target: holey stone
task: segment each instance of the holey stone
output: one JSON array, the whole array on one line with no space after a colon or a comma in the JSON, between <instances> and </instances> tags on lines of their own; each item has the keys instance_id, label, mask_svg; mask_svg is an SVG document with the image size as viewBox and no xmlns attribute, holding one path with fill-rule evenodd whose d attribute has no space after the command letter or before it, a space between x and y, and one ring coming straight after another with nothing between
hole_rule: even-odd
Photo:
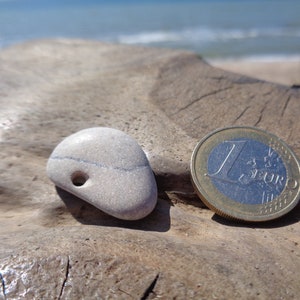
<instances>
[{"instance_id":1,"label":"holey stone","mask_svg":"<svg viewBox=\"0 0 300 300\"><path fill-rule=\"evenodd\" d=\"M140 219L148 215L155 207L157 200L157 188L154 175L144 152L135 140L123 132L115 129L99 127L82 130L64 139L53 151L48 161L47 168L47 173L50 179L59 187L66 190L84 200L108 214L120 219L131 220L135 220Z\"/></svg>"}]
</instances>

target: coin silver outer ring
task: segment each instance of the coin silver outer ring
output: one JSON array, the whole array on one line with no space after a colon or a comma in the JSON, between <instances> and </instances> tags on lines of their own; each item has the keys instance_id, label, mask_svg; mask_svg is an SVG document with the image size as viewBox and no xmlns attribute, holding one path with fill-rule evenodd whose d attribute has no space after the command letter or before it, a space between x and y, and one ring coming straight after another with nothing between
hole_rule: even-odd
<instances>
[{"instance_id":1,"label":"coin silver outer ring","mask_svg":"<svg viewBox=\"0 0 300 300\"><path fill-rule=\"evenodd\" d=\"M299 161L288 145L276 136L266 131L254 127L237 126L218 129L210 133L198 142L192 154L190 167L191 173L192 183L196 192L202 201L211 209L219 215L232 219L253 222L259 222L272 220L280 217L286 214L294 208L298 204L300 196L300 166ZM198 175L197 166L199 159L198 153L202 146L213 137L222 133L226 135L232 131L229 135L233 138L242 137L248 137L262 142L268 145L271 140L275 144L269 145L280 155L287 170L288 176L296 177L296 181L297 185L294 189L294 191L290 191L288 186L289 178L282 193L268 204L251 205L241 204L227 197L217 190L211 181L206 178L205 183L200 183L199 178L202 174ZM200 167L203 170L202 179L207 172L207 160L212 148L220 143L220 141L214 143L210 150L203 152L200 159L202 163ZM282 196L288 193L293 195L288 204L281 209L273 212L271 208L276 207L276 201L281 203ZM256 211L261 208L267 211L261 214ZM286 163L286 156L288 156L292 163ZM235 130L239 135L233 134ZM250 213L246 211L250 208Z\"/></svg>"}]
</instances>

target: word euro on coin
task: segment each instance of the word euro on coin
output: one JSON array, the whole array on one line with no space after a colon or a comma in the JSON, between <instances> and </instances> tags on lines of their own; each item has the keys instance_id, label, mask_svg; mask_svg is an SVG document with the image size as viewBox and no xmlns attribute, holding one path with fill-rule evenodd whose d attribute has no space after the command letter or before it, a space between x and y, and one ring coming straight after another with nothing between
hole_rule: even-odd
<instances>
[{"instance_id":1,"label":"word euro on coin","mask_svg":"<svg viewBox=\"0 0 300 300\"><path fill-rule=\"evenodd\" d=\"M135 140L126 134L118 130L109 128L99 127L82 130L64 139L53 151L48 161L47 168L47 173L50 179L59 187L71 193L88 202L103 211L119 219L132 220L140 219L148 215L155 207L157 200L157 188L154 175L144 152Z\"/></svg>"},{"instance_id":2,"label":"word euro on coin","mask_svg":"<svg viewBox=\"0 0 300 300\"><path fill-rule=\"evenodd\" d=\"M198 143L193 152L191 162L191 172L193 185L198 195L208 207L220 215L229 218L247 221L268 221L282 216L293 209L299 201L300 187L300 170L299 163L295 155L289 147L277 137L260 129L249 127L232 127L218 130L208 135Z\"/></svg>"}]
</instances>

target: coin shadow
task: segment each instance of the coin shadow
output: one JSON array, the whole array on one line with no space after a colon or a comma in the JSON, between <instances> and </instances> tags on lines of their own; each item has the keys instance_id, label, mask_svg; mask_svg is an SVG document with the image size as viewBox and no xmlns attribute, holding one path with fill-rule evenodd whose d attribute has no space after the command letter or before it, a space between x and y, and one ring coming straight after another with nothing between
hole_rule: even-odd
<instances>
[{"instance_id":1,"label":"coin shadow","mask_svg":"<svg viewBox=\"0 0 300 300\"><path fill-rule=\"evenodd\" d=\"M103 212L92 205L79 198L72 194L56 186L57 193L61 199L64 203L67 209L76 220L81 223L85 225L91 225L113 227L120 227L138 230L149 231L165 232L169 230L171 222L170 219L170 207L172 206L171 202L166 200L166 197L158 197L157 204L152 213L140 220L131 221L118 219Z\"/></svg>"},{"instance_id":2,"label":"coin shadow","mask_svg":"<svg viewBox=\"0 0 300 300\"><path fill-rule=\"evenodd\" d=\"M300 201L297 206L291 211L285 215L277 219L272 220L263 222L249 222L233 220L227 219L216 214L213 215L212 219L220 224L235 227L239 227L260 228L276 228L288 226L299 222L300 220Z\"/></svg>"}]
</instances>

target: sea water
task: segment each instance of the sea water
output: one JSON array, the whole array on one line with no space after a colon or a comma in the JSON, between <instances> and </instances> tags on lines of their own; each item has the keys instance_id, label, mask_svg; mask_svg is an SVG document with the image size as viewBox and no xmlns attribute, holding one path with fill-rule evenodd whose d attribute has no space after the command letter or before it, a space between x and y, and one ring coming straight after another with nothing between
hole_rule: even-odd
<instances>
[{"instance_id":1,"label":"sea water","mask_svg":"<svg viewBox=\"0 0 300 300\"><path fill-rule=\"evenodd\" d=\"M209 59L246 58L254 57L257 59L300 58L300 0L228 0L170 1L146 0L142 1L122 0L72 0L0 0L0 47L4 47L29 40L43 38L79 38L136 45L177 48L195 51L204 57Z\"/></svg>"}]
</instances>

